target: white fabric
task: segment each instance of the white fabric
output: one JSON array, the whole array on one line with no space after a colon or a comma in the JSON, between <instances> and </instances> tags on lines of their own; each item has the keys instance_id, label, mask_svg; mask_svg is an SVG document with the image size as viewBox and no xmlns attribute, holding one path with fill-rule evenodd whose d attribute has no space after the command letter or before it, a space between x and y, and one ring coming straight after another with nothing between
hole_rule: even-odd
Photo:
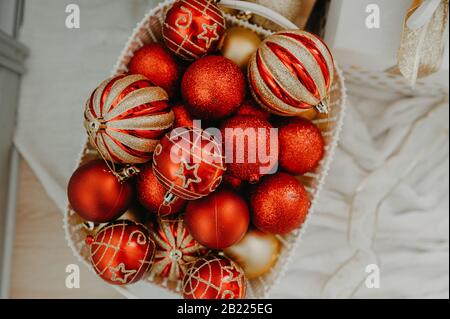
<instances>
[{"instance_id":1,"label":"white fabric","mask_svg":"<svg viewBox=\"0 0 450 319\"><path fill-rule=\"evenodd\" d=\"M286 274L272 292L271 298L341 298L354 297L358 298L449 297L449 176L448 101L442 102L435 98L401 98L375 91L349 86L350 101L340 144L316 213ZM108 75L133 27L156 1L84 0L77 1L81 10L81 29L65 29L65 4L57 0L26 1L25 22L21 39L32 51L27 63L28 72L23 79L15 143L24 157L31 165L51 197L63 212L66 206L66 184L74 168L85 137L82 121L84 103L93 88ZM380 266L380 289L369 289L365 287L366 267L369 263Z\"/></svg>"}]
</instances>

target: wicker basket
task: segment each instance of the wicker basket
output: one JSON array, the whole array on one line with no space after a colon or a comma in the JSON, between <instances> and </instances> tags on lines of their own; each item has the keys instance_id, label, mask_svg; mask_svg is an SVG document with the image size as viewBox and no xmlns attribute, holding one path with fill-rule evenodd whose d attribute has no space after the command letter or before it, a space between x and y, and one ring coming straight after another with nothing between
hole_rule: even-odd
<instances>
[{"instance_id":1,"label":"wicker basket","mask_svg":"<svg viewBox=\"0 0 450 319\"><path fill-rule=\"evenodd\" d=\"M282 248L276 264L267 274L256 279L249 281L247 298L265 298L270 290L282 276L306 228L309 219L314 211L337 145L342 125L345 108L346 93L342 74L336 65L336 76L333 83L328 103L330 110L329 114L321 116L314 121L321 129L326 141L326 155L315 172L298 177L306 187L312 202L306 222L297 230L287 235L278 237L282 244ZM146 44L162 40L161 31L165 13L176 0L168 0L151 10L137 26L121 54L113 71L113 75L127 71L127 65L136 50ZM69 207L64 217L64 227L68 243L75 255L82 262L92 269L89 262L89 248L85 243L86 236L95 230L86 226L86 222ZM140 283L124 287L115 287L127 297L146 298L155 293L145 293L155 288L151 285L157 285L179 293L180 282L168 282L161 279L148 277ZM228 26L242 26L255 31L263 38L269 36L271 32L260 27L238 19L233 15L225 14ZM252 4L255 13L269 17L286 29L292 29L292 24L267 8ZM79 165L98 157L97 151L86 142L80 157ZM236 8L243 4L239 1L223 1L230 3ZM242 10L249 10L245 6Z\"/></svg>"}]
</instances>

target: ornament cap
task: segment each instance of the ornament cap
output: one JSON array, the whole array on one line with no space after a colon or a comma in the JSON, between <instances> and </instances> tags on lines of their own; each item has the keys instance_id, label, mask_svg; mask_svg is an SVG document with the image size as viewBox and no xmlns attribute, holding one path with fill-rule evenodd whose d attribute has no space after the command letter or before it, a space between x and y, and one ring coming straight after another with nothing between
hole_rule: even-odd
<instances>
[{"instance_id":1,"label":"ornament cap","mask_svg":"<svg viewBox=\"0 0 450 319\"><path fill-rule=\"evenodd\" d=\"M328 114L329 112L329 108L327 104L323 101L321 101L316 107L315 105L316 110L320 113L323 114Z\"/></svg>"},{"instance_id":2,"label":"ornament cap","mask_svg":"<svg viewBox=\"0 0 450 319\"><path fill-rule=\"evenodd\" d=\"M137 175L140 171L136 166L132 165L129 165L116 172L116 175L120 182L123 182Z\"/></svg>"},{"instance_id":3,"label":"ornament cap","mask_svg":"<svg viewBox=\"0 0 450 319\"><path fill-rule=\"evenodd\" d=\"M169 191L165 194L164 199L163 205L168 206L174 203L174 202L177 198L178 197L174 195L174 194Z\"/></svg>"},{"instance_id":4,"label":"ornament cap","mask_svg":"<svg viewBox=\"0 0 450 319\"><path fill-rule=\"evenodd\" d=\"M103 118L99 118L88 122L88 127L89 133L94 134L95 134L100 131L104 131L106 128L106 123Z\"/></svg>"}]
</instances>

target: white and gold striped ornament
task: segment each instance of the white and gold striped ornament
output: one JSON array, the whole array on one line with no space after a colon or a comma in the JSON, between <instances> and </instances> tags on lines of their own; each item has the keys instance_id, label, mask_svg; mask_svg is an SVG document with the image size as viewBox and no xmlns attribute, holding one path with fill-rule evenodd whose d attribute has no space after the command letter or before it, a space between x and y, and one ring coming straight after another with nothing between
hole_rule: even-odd
<instances>
[{"instance_id":1,"label":"white and gold striped ornament","mask_svg":"<svg viewBox=\"0 0 450 319\"><path fill-rule=\"evenodd\" d=\"M327 109L325 101L328 96L334 76L334 64L332 54L324 42L318 37L311 33L297 30L279 32L265 39L252 57L248 68L250 85L254 98L262 107L275 114L286 116L297 116L316 106L319 112L326 113Z\"/></svg>"},{"instance_id":2,"label":"white and gold striped ornament","mask_svg":"<svg viewBox=\"0 0 450 319\"><path fill-rule=\"evenodd\" d=\"M118 75L102 82L87 101L84 115L85 119L84 124L90 138L90 142L99 152L104 159L115 163L126 164L135 164L147 162L151 159L152 153L162 135L173 125L174 115L169 107L167 94L162 88L153 86L147 78L141 75Z\"/></svg>"}]
</instances>

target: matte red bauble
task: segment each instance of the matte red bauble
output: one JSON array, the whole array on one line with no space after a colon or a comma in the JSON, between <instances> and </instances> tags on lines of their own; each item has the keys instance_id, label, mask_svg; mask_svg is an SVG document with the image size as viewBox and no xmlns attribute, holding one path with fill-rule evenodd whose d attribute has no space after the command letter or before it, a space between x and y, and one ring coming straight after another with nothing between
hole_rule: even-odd
<instances>
[{"instance_id":1,"label":"matte red bauble","mask_svg":"<svg viewBox=\"0 0 450 319\"><path fill-rule=\"evenodd\" d=\"M286 173L279 173L264 177L258 185L251 191L250 202L252 213L252 220L254 225L259 229L266 232L274 234L286 234L301 226L306 217L310 206L310 201L307 193L303 185L294 177Z\"/></svg>"},{"instance_id":2,"label":"matte red bauble","mask_svg":"<svg viewBox=\"0 0 450 319\"><path fill-rule=\"evenodd\" d=\"M175 118L174 124L174 128L181 127L193 127L193 120L191 115L185 105L181 104L177 103L179 104L174 104L172 107L172 111L174 112Z\"/></svg>"},{"instance_id":3,"label":"matte red bauble","mask_svg":"<svg viewBox=\"0 0 450 319\"><path fill-rule=\"evenodd\" d=\"M248 182L255 183L259 180L261 176L272 172L276 167L278 160L278 135L269 122L260 118L249 115L239 115L223 121L221 128L221 132L224 139L224 144L227 166L227 172L235 177ZM262 159L260 154L264 154Z\"/></svg>"},{"instance_id":4,"label":"matte red bauble","mask_svg":"<svg viewBox=\"0 0 450 319\"><path fill-rule=\"evenodd\" d=\"M163 26L163 36L166 46L175 54L181 58L187 60L194 60L216 51L219 42L225 31L226 23L223 15L221 11L212 1L206 0L181 0L174 3L170 10L167 12Z\"/></svg>"},{"instance_id":5,"label":"matte red bauble","mask_svg":"<svg viewBox=\"0 0 450 319\"><path fill-rule=\"evenodd\" d=\"M214 249L223 249L236 243L241 240L247 231L250 219L248 206L245 200L238 194L228 189L222 189L210 195L197 201L189 202L186 208L185 219L185 223L191 234L197 241L209 248Z\"/></svg>"},{"instance_id":6,"label":"matte red bauble","mask_svg":"<svg viewBox=\"0 0 450 319\"><path fill-rule=\"evenodd\" d=\"M174 116L168 105L168 95L162 88L154 86L148 79L141 75L119 75L102 82L87 101L85 109L85 126L90 138L90 143L97 149L104 159L118 163L136 164L150 161L152 153L162 135L172 127Z\"/></svg>"},{"instance_id":7,"label":"matte red bauble","mask_svg":"<svg viewBox=\"0 0 450 319\"><path fill-rule=\"evenodd\" d=\"M232 115L244 101L246 90L246 84L244 75L238 66L230 60L220 56L207 56L195 62L188 68L183 77L181 88L183 98L190 112L196 117L206 120L217 120Z\"/></svg>"},{"instance_id":8,"label":"matte red bauble","mask_svg":"<svg viewBox=\"0 0 450 319\"><path fill-rule=\"evenodd\" d=\"M185 202L182 198L177 198L171 203L167 203L164 201L164 197L167 191L161 183L156 177L153 172L152 165L151 163L147 163L141 168L141 172L136 179L136 192L138 201L150 212L162 216L179 213L185 206Z\"/></svg>"},{"instance_id":9,"label":"matte red bauble","mask_svg":"<svg viewBox=\"0 0 450 319\"><path fill-rule=\"evenodd\" d=\"M267 111L263 109L252 100L254 99L248 99L244 101L244 102L239 108L236 113L236 115L249 115L260 118L264 120L269 120L271 114Z\"/></svg>"},{"instance_id":10,"label":"matte red bauble","mask_svg":"<svg viewBox=\"0 0 450 319\"><path fill-rule=\"evenodd\" d=\"M286 116L297 116L314 106L321 112L327 113L326 102L334 76L334 64L332 54L324 42L312 33L297 30L279 32L265 39L251 59L249 66L249 82L254 97L260 105L275 114Z\"/></svg>"},{"instance_id":11,"label":"matte red bauble","mask_svg":"<svg viewBox=\"0 0 450 319\"><path fill-rule=\"evenodd\" d=\"M111 221L117 218L125 212L130 206L132 199L132 186L130 181L126 181L120 182L116 176L110 171L106 163L102 160L94 160L78 168L72 175L68 184L68 199L72 209L80 215L83 219L98 223L103 223Z\"/></svg>"},{"instance_id":12,"label":"matte red bauble","mask_svg":"<svg viewBox=\"0 0 450 319\"><path fill-rule=\"evenodd\" d=\"M183 294L185 299L245 299L247 282L242 268L228 258L223 256L209 256L198 259L189 269L183 280Z\"/></svg>"},{"instance_id":13,"label":"matte red bauble","mask_svg":"<svg viewBox=\"0 0 450 319\"><path fill-rule=\"evenodd\" d=\"M225 168L221 147L212 136L200 129L196 128L177 128L165 136L155 150L153 160L153 170L155 175L167 190L166 199L171 200L177 197L187 200L195 200L206 196L212 192L220 185Z\"/></svg>"},{"instance_id":14,"label":"matte red bauble","mask_svg":"<svg viewBox=\"0 0 450 319\"><path fill-rule=\"evenodd\" d=\"M156 86L163 88L168 94L170 98L177 96L179 91L179 84L181 80L182 71L180 66L173 55L161 44L157 43L153 43L144 46L135 52L128 66L128 70L130 74L140 74L146 77Z\"/></svg>"},{"instance_id":15,"label":"matte red bauble","mask_svg":"<svg viewBox=\"0 0 450 319\"><path fill-rule=\"evenodd\" d=\"M305 119L298 118L285 121L279 128L280 163L280 165L283 169L293 174L302 174L313 171L317 167L325 152L324 147L325 143L320 130L311 122Z\"/></svg>"},{"instance_id":16,"label":"matte red bauble","mask_svg":"<svg viewBox=\"0 0 450 319\"><path fill-rule=\"evenodd\" d=\"M110 284L119 285L124 285L134 283L143 278L147 273L151 267L155 249L155 244L149 236L147 229L143 226L128 220L120 220L106 225L97 232L93 240L90 241L90 261L95 271L99 276Z\"/></svg>"},{"instance_id":17,"label":"matte red bauble","mask_svg":"<svg viewBox=\"0 0 450 319\"><path fill-rule=\"evenodd\" d=\"M160 220L156 225L155 229L150 232L152 238L156 244L156 251L151 272L152 275L167 279L173 281L182 280L188 268L196 259L205 254L208 250L197 242L190 234L184 224L182 219L174 220Z\"/></svg>"}]
</instances>

